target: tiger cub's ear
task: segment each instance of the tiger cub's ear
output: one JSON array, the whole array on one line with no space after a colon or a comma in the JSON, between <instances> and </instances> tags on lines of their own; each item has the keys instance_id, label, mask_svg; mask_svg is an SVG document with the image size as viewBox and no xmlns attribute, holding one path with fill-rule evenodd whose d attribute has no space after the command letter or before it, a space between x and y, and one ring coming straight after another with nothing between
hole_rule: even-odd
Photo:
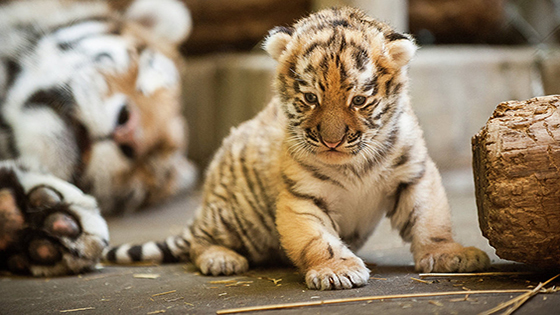
<instances>
[{"instance_id":1,"label":"tiger cub's ear","mask_svg":"<svg viewBox=\"0 0 560 315\"><path fill-rule=\"evenodd\" d=\"M124 13L126 18L136 22L149 29L157 36L174 44L178 44L186 39L190 33L192 28L192 21L190 13L183 3L177 0L135 0Z\"/></svg>"},{"instance_id":2,"label":"tiger cub's ear","mask_svg":"<svg viewBox=\"0 0 560 315\"><path fill-rule=\"evenodd\" d=\"M386 37L389 42L386 46L388 54L392 59L394 63L396 68L400 68L408 64L414 55L418 47L416 45L413 40L409 35L405 35L397 33L394 33Z\"/></svg>"},{"instance_id":3,"label":"tiger cub's ear","mask_svg":"<svg viewBox=\"0 0 560 315\"><path fill-rule=\"evenodd\" d=\"M290 27L274 27L269 33L263 45L264 50L268 52L268 54L276 60L278 60L286 48L287 45L291 39L294 29Z\"/></svg>"}]
</instances>

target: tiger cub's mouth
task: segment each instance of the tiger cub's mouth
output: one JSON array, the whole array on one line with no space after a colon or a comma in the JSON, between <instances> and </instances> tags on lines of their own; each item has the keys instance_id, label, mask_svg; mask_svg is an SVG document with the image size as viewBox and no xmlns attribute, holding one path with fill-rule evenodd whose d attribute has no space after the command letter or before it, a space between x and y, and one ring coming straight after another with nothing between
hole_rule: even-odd
<instances>
[{"instance_id":1,"label":"tiger cub's mouth","mask_svg":"<svg viewBox=\"0 0 560 315\"><path fill-rule=\"evenodd\" d=\"M335 143L322 141L321 145L315 154L325 162L329 163L339 164L348 160L352 157L351 151L346 148L347 142L345 136L343 139Z\"/></svg>"},{"instance_id":2,"label":"tiger cub's mouth","mask_svg":"<svg viewBox=\"0 0 560 315\"><path fill-rule=\"evenodd\" d=\"M334 149L330 149L328 150L324 150L317 152L316 156L325 163L330 164L342 164L347 162L354 156L348 152L341 151L341 150Z\"/></svg>"},{"instance_id":3,"label":"tiger cub's mouth","mask_svg":"<svg viewBox=\"0 0 560 315\"><path fill-rule=\"evenodd\" d=\"M340 156L340 157L349 155L349 153L345 152L335 149L331 149L327 150L324 150L319 152L319 154L330 157L336 157Z\"/></svg>"}]
</instances>

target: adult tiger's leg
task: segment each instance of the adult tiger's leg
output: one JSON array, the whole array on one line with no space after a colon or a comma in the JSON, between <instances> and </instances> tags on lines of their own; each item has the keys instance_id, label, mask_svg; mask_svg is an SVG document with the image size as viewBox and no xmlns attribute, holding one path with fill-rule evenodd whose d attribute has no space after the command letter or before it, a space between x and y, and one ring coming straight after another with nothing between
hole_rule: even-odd
<instances>
[{"instance_id":1,"label":"adult tiger's leg","mask_svg":"<svg viewBox=\"0 0 560 315\"><path fill-rule=\"evenodd\" d=\"M78 273L93 268L98 261L102 250L108 243L108 232L106 223L100 215L95 200L90 196L84 194L78 188L51 175L38 173L27 170L19 164L10 161L0 163L0 267L16 273L31 274L35 276L51 276Z\"/></svg>"}]
</instances>

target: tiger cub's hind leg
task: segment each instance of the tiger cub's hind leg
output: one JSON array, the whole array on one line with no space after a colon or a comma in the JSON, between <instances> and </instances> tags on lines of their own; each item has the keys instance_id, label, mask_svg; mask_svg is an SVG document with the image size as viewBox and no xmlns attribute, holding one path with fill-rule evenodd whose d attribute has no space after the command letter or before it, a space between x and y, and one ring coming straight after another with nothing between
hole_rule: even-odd
<instances>
[{"instance_id":1,"label":"tiger cub's hind leg","mask_svg":"<svg viewBox=\"0 0 560 315\"><path fill-rule=\"evenodd\" d=\"M108 244L108 233L106 224L99 214L95 200L91 197L84 194L75 187L50 175L26 171L14 163L0 164L0 258L0 266L16 273L25 273L37 276L51 276L75 273L92 268L98 262L102 249Z\"/></svg>"},{"instance_id":2,"label":"tiger cub's hind leg","mask_svg":"<svg viewBox=\"0 0 560 315\"><path fill-rule=\"evenodd\" d=\"M197 219L186 229L184 237L190 241L190 259L203 274L216 276L221 275L231 275L244 273L248 270L249 264L247 259L229 247L235 247L234 244L239 243L238 238L223 225L227 218L222 217L218 221L211 219L218 215L220 215L216 208L202 208ZM219 237L211 232L219 230ZM217 224L213 228L209 227L210 224Z\"/></svg>"},{"instance_id":3,"label":"tiger cub's hind leg","mask_svg":"<svg viewBox=\"0 0 560 315\"><path fill-rule=\"evenodd\" d=\"M223 275L232 275L244 273L248 270L249 265L246 258L232 250L226 247L217 245L210 245L195 250L193 260L195 264L203 274L216 276ZM193 252L191 248L191 256Z\"/></svg>"}]
</instances>

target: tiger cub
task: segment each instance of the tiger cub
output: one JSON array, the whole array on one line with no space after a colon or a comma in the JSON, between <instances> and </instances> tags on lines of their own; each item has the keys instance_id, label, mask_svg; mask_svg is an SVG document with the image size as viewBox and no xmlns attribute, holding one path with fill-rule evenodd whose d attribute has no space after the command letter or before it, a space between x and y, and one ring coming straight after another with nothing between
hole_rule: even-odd
<instances>
[{"instance_id":1,"label":"tiger cub","mask_svg":"<svg viewBox=\"0 0 560 315\"><path fill-rule=\"evenodd\" d=\"M478 248L461 246L453 240L448 204L438 171L428 155L419 125L409 103L407 67L417 48L410 37L395 32L386 25L366 16L362 11L350 7L320 11L300 20L292 26L272 29L263 47L278 63L275 82L276 94L268 106L253 119L242 124L226 138L207 170L202 204L196 217L180 237L172 237L161 243L149 243L139 246L125 245L106 251L106 259L113 261L157 260L170 261L190 258L204 274L227 275L245 272L249 266L289 260L304 273L307 285L311 289L344 289L366 285L370 273L362 260L354 254L364 243L383 216L387 216L405 241L409 240L417 269L424 272L459 272L483 269L489 265L488 256Z\"/></svg>"},{"instance_id":2,"label":"tiger cub","mask_svg":"<svg viewBox=\"0 0 560 315\"><path fill-rule=\"evenodd\" d=\"M178 48L190 31L190 13L179 0L90 1L48 0L8 1L0 5L0 269L40 276L50 276L75 273L90 269L98 262L103 248L108 245L108 228L101 214L129 212L147 204L156 204L193 184L196 176L195 167L183 156L186 146L185 123L181 115L180 84L179 71L181 64ZM120 3L122 8L112 7Z\"/></svg>"}]
</instances>

